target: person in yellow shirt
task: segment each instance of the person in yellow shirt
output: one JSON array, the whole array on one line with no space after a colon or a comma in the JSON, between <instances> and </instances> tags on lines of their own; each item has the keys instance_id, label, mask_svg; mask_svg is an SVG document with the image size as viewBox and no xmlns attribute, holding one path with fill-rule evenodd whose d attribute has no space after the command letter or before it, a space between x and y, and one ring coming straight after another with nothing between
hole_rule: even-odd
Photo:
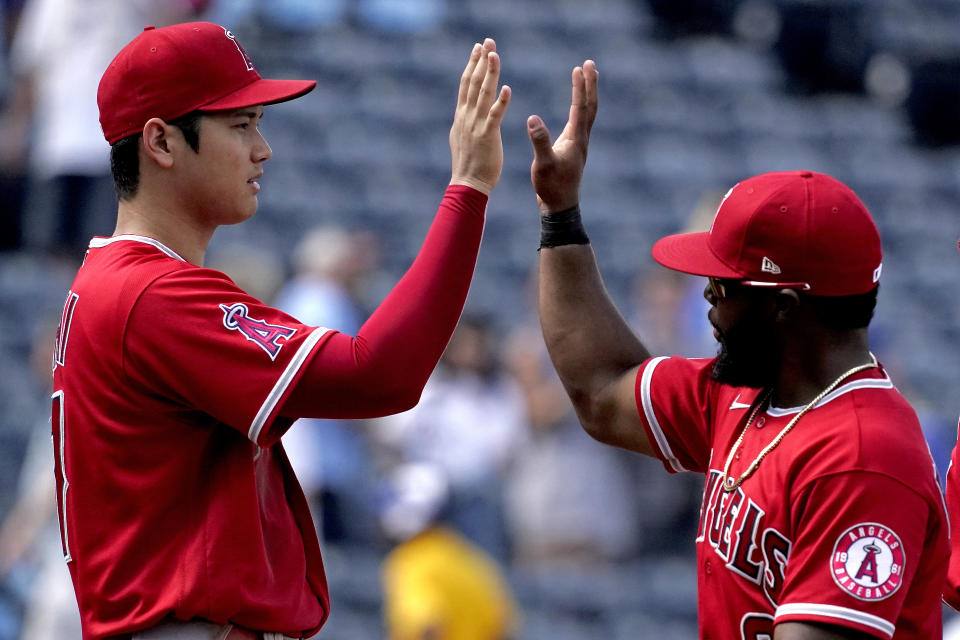
<instances>
[{"instance_id":1,"label":"person in yellow shirt","mask_svg":"<svg viewBox=\"0 0 960 640\"><path fill-rule=\"evenodd\" d=\"M389 477L386 503L381 513L381 524L385 534L397 544L385 558L382 570L385 624L388 640L506 640L514 636L517 614L512 592L499 567L491 557L456 531L441 524L440 517L448 495L447 481L440 470L433 466L418 463L401 465Z\"/></svg>"}]
</instances>

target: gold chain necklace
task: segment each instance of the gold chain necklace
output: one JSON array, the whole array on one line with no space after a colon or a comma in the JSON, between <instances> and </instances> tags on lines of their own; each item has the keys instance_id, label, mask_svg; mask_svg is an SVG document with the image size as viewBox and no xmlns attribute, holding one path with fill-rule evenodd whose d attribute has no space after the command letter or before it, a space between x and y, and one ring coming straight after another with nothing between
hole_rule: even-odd
<instances>
[{"instance_id":1,"label":"gold chain necklace","mask_svg":"<svg viewBox=\"0 0 960 640\"><path fill-rule=\"evenodd\" d=\"M876 357L870 352L871 362L851 368L836 379L792 418L771 443L762 450L743 474L737 480L728 475L731 464L736 452L740 447L748 430L761 407L765 405L772 393L771 387L753 409L743 429L728 456L723 471L723 489L728 492L732 492L754 473L762 461L782 440L788 432L792 429L802 416L814 408L822 399L836 388L842 382L849 377L859 372L879 366Z\"/></svg>"}]
</instances>

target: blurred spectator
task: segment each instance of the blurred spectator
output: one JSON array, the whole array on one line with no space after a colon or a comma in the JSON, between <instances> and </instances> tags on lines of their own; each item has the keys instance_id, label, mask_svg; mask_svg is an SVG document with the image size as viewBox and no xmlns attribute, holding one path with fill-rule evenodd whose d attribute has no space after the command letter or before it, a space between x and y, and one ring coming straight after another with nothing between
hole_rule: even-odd
<instances>
[{"instance_id":1,"label":"blurred spectator","mask_svg":"<svg viewBox=\"0 0 960 640\"><path fill-rule=\"evenodd\" d=\"M22 211L24 190L24 169L16 158L6 158L3 153L3 146L0 144L0 223L0 250L19 248L21 240ZM22 98L10 92L9 63L9 45L17 24L23 0L6 0L0 3L0 103L6 109L11 102Z\"/></svg>"},{"instance_id":2,"label":"blurred spectator","mask_svg":"<svg viewBox=\"0 0 960 640\"><path fill-rule=\"evenodd\" d=\"M23 242L39 244L77 262L81 258L91 235L109 235L112 230L116 207L109 167L109 148L103 140L99 123L96 94L100 76L118 50L146 25L163 25L195 18L206 6L207 0L30 0L25 4L11 48L10 61L12 76L11 96L0 118L0 170L9 176L29 176Z\"/></svg>"},{"instance_id":3,"label":"blurred spectator","mask_svg":"<svg viewBox=\"0 0 960 640\"><path fill-rule=\"evenodd\" d=\"M507 513L515 565L527 568L575 567L609 564L639 555L673 549L691 542L681 535L689 524L697 502L699 487L692 477L690 482L667 480L657 464L628 452L604 446L590 438L582 429L548 355L535 312L538 270L535 266L527 284L531 306L529 319L515 327L507 340L507 366L523 390L530 436L518 453L508 480ZM570 477L591 478L591 482L570 484ZM637 486L657 488L639 492Z\"/></svg>"},{"instance_id":4,"label":"blurred spectator","mask_svg":"<svg viewBox=\"0 0 960 640\"><path fill-rule=\"evenodd\" d=\"M518 384L504 371L494 344L494 332L488 319L464 316L458 325L436 371L428 382L418 406L409 411L383 420L375 431L383 441L397 450L404 461L434 463L445 473L450 482L451 496L448 512L448 522L500 561L508 558L508 541L503 509L503 477L527 437L524 399Z\"/></svg>"},{"instance_id":5,"label":"blurred spectator","mask_svg":"<svg viewBox=\"0 0 960 640\"><path fill-rule=\"evenodd\" d=\"M713 357L719 348L706 315L710 307L704 297L703 279L670 270L655 264L640 273L633 284L632 311L628 319L632 327L653 352L688 357ZM710 190L703 194L690 214L685 226L680 232L707 231L724 196L723 192Z\"/></svg>"},{"instance_id":6,"label":"blurred spectator","mask_svg":"<svg viewBox=\"0 0 960 640\"><path fill-rule=\"evenodd\" d=\"M629 321L633 327L656 352L687 357L711 357L716 354L717 348L707 316L709 305L704 298L702 279L671 271L658 265L652 265L638 275L633 284L632 311Z\"/></svg>"},{"instance_id":7,"label":"blurred spectator","mask_svg":"<svg viewBox=\"0 0 960 640\"><path fill-rule=\"evenodd\" d=\"M25 640L36 638L80 638L81 632L79 612L68 569L63 557L57 513L55 480L52 470L53 452L49 418L49 403L43 402L43 412L32 429L20 476L17 500L0 524L0 580L14 580L19 575L27 585L25 613L19 637ZM39 389L48 400L50 391L50 368L55 328L39 333L32 346L30 372L36 377Z\"/></svg>"},{"instance_id":8,"label":"blurred spectator","mask_svg":"<svg viewBox=\"0 0 960 640\"><path fill-rule=\"evenodd\" d=\"M365 433L365 421L301 419L283 437L284 446L296 474L309 500L322 538L332 542L368 542L376 538L376 525L372 494L373 461ZM309 231L294 251L294 275L278 292L273 304L306 324L322 326L355 335L367 314L358 301L368 277L377 269L378 252L366 232L350 232L334 226L322 226Z\"/></svg>"},{"instance_id":9,"label":"blurred spectator","mask_svg":"<svg viewBox=\"0 0 960 640\"><path fill-rule=\"evenodd\" d=\"M592 440L579 425L571 404L549 361L539 327L527 324L514 330L507 343L508 365L524 393L529 438L518 452L508 479L507 498L507 520L513 547L513 563L519 567L532 568L611 563L631 556L638 550L640 519L638 496L627 466L632 458ZM589 478L589 482L570 483L570 477Z\"/></svg>"},{"instance_id":10,"label":"blurred spectator","mask_svg":"<svg viewBox=\"0 0 960 640\"><path fill-rule=\"evenodd\" d=\"M243 243L232 243L208 252L206 267L226 273L240 288L259 300L264 301L272 301L284 282L284 268L277 254L259 247Z\"/></svg>"},{"instance_id":11,"label":"blurred spectator","mask_svg":"<svg viewBox=\"0 0 960 640\"><path fill-rule=\"evenodd\" d=\"M398 467L390 474L384 494L381 523L385 535L397 545L384 560L382 576L383 581L385 626L389 640L505 640L511 637L515 623L516 609L510 589L495 561L457 532L441 524L443 510L448 497L448 488L443 472L431 464L406 464Z\"/></svg>"}]
</instances>

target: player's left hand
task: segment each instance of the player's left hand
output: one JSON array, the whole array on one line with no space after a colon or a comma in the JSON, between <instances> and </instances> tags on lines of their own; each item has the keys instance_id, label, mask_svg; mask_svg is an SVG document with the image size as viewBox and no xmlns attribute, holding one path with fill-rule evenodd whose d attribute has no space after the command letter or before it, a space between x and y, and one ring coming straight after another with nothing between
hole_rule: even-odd
<instances>
[{"instance_id":1,"label":"player's left hand","mask_svg":"<svg viewBox=\"0 0 960 640\"><path fill-rule=\"evenodd\" d=\"M594 61L586 60L582 67L575 67L572 72L572 101L567 122L562 132L552 145L549 131L539 115L530 115L527 121L527 130L533 146L534 158L531 167L531 179L542 214L563 210L578 204L580 184L586 160L590 133L597 112L598 102L597 92L598 74Z\"/></svg>"}]
</instances>

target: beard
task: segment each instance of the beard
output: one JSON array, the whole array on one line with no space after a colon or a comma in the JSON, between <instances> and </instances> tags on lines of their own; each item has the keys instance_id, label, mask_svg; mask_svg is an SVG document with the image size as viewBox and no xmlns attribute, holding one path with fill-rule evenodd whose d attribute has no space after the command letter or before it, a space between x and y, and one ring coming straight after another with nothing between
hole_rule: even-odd
<instances>
[{"instance_id":1,"label":"beard","mask_svg":"<svg viewBox=\"0 0 960 640\"><path fill-rule=\"evenodd\" d=\"M720 348L711 373L711 379L722 384L754 388L772 387L775 383L781 360L777 341L770 325L763 326L758 323L748 326L741 325L720 335Z\"/></svg>"}]
</instances>

